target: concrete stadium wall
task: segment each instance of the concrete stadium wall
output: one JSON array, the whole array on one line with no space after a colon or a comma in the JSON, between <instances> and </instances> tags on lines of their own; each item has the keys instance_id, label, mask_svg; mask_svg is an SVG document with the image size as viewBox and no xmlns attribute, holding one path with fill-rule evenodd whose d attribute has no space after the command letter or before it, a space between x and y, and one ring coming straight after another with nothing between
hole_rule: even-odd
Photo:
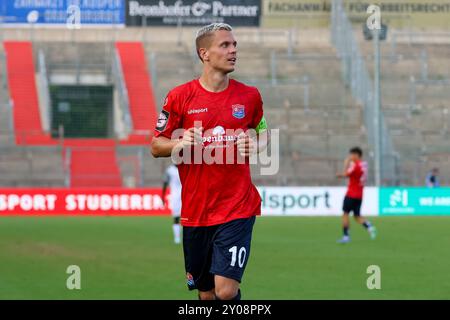
<instances>
[{"instance_id":1,"label":"concrete stadium wall","mask_svg":"<svg viewBox=\"0 0 450 320\"><path fill-rule=\"evenodd\" d=\"M450 4L444 0L436 0L432 1L418 0L402 1L382 0L374 2L362 0L345 0L343 2L347 13L352 22L356 24L363 24L369 16L366 12L367 7L372 4L380 5L382 22L393 28L409 29L413 28L428 29L434 28L447 29L450 27ZM262 27L310 28L325 27L329 27L331 19L330 15L332 0L263 0L263 7L261 21Z\"/></svg>"}]
</instances>

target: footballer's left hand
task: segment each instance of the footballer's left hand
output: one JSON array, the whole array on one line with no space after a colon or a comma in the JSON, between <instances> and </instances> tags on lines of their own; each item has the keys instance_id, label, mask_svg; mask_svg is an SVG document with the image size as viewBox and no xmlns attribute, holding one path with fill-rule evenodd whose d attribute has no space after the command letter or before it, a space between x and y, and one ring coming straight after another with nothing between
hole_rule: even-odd
<instances>
[{"instance_id":1,"label":"footballer's left hand","mask_svg":"<svg viewBox=\"0 0 450 320\"><path fill-rule=\"evenodd\" d=\"M244 133L242 133L238 135L237 142L237 149L241 156L245 157L249 157L252 155L257 153L257 143L256 138L253 138Z\"/></svg>"}]
</instances>

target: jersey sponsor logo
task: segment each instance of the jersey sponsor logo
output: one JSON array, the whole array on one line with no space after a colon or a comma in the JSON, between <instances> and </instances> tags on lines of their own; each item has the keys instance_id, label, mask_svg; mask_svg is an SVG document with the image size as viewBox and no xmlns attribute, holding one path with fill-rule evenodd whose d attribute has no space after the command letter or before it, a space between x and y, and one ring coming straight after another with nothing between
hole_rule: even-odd
<instances>
[{"instance_id":1,"label":"jersey sponsor logo","mask_svg":"<svg viewBox=\"0 0 450 320\"><path fill-rule=\"evenodd\" d=\"M225 129L221 126L217 126L213 129L212 134L215 135L221 135L225 134Z\"/></svg>"},{"instance_id":2,"label":"jersey sponsor logo","mask_svg":"<svg viewBox=\"0 0 450 320\"><path fill-rule=\"evenodd\" d=\"M156 130L161 131L162 131L166 128L168 121L170 113L168 111L164 110L162 110L158 118L156 126Z\"/></svg>"},{"instance_id":3,"label":"jersey sponsor logo","mask_svg":"<svg viewBox=\"0 0 450 320\"><path fill-rule=\"evenodd\" d=\"M243 119L245 116L245 107L244 105L236 104L234 105L232 105L232 113L233 117L237 118L238 119Z\"/></svg>"},{"instance_id":4,"label":"jersey sponsor logo","mask_svg":"<svg viewBox=\"0 0 450 320\"><path fill-rule=\"evenodd\" d=\"M406 190L394 190L391 194L389 198L389 203L391 207L397 207L398 205L402 205L403 207L407 207L408 205L408 191Z\"/></svg>"},{"instance_id":5,"label":"jersey sponsor logo","mask_svg":"<svg viewBox=\"0 0 450 320\"><path fill-rule=\"evenodd\" d=\"M208 108L200 108L198 109L194 109L188 110L187 114L189 115L194 114L196 114L208 112Z\"/></svg>"},{"instance_id":6,"label":"jersey sponsor logo","mask_svg":"<svg viewBox=\"0 0 450 320\"><path fill-rule=\"evenodd\" d=\"M203 136L202 140L203 144L210 143L221 143L220 145L227 142L232 141L232 142L237 140L237 136L235 135L226 135L227 132L224 127L220 126L216 126L216 127L211 130L213 131L209 131L211 135L208 136L208 132L205 132L206 136ZM213 146L217 147L220 146L216 144Z\"/></svg>"}]
</instances>

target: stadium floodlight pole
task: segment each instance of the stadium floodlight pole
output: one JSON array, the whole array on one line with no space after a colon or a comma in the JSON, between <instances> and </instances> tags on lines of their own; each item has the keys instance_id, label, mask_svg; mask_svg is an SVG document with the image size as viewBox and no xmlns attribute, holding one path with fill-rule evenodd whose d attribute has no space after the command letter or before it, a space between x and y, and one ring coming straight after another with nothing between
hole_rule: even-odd
<instances>
[{"instance_id":1,"label":"stadium floodlight pole","mask_svg":"<svg viewBox=\"0 0 450 320\"><path fill-rule=\"evenodd\" d=\"M381 186L382 166L382 159L381 118L381 106L380 102L381 98L380 87L380 30L376 28L373 29L374 57L374 100L373 98L374 106L374 117L375 139L375 186Z\"/></svg>"}]
</instances>

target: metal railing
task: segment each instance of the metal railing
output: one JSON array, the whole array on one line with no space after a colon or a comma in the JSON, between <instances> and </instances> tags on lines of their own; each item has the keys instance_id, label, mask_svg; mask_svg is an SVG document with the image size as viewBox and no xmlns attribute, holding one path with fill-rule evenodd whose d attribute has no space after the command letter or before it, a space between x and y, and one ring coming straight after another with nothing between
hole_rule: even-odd
<instances>
[{"instance_id":1,"label":"metal railing","mask_svg":"<svg viewBox=\"0 0 450 320\"><path fill-rule=\"evenodd\" d=\"M62 154L63 167L64 179L64 184L66 187L70 187L71 183L71 176L70 171L72 156L72 152L71 148L64 148Z\"/></svg>"},{"instance_id":2,"label":"metal railing","mask_svg":"<svg viewBox=\"0 0 450 320\"><path fill-rule=\"evenodd\" d=\"M108 146L64 146L62 149L62 158L64 177L64 185L70 188L72 180L77 180L82 179L90 182L95 181L101 182L117 177L113 174L79 173L73 176L71 170L73 160L72 156L74 152L87 151L93 150L97 153L108 152L106 153L115 152L117 156L117 161L116 165L119 167L122 180L121 182L122 186L131 188L144 186L144 179L145 169L143 165L144 159L144 147L136 146L121 146L118 141L114 145Z\"/></svg>"},{"instance_id":3,"label":"metal railing","mask_svg":"<svg viewBox=\"0 0 450 320\"><path fill-rule=\"evenodd\" d=\"M395 56L398 43L405 43L410 44L421 43L419 44L427 43L429 44L436 43L440 44L445 43L450 43L450 32L436 32L428 31L424 32L414 31L406 31L394 30L390 32L391 44L391 53Z\"/></svg>"},{"instance_id":4,"label":"metal railing","mask_svg":"<svg viewBox=\"0 0 450 320\"><path fill-rule=\"evenodd\" d=\"M352 25L345 11L342 0L333 0L332 7L331 40L336 49L339 56L342 60L342 69L343 79L349 88L354 98L363 105L364 113L364 122L367 132L368 143L371 148L370 154L373 160L377 156L374 151L376 144L377 135L381 133L381 159L380 172L382 184L398 184L398 172L397 168L398 156L394 149L389 132L382 113L379 117L380 121L378 127L375 120L376 116L374 105L375 94L373 84L365 61L353 32Z\"/></svg>"},{"instance_id":5,"label":"metal railing","mask_svg":"<svg viewBox=\"0 0 450 320\"><path fill-rule=\"evenodd\" d=\"M117 155L118 164L120 168L122 179L122 185L129 188L136 187L141 187L145 186L144 179L145 172L144 161L144 147L138 146L126 147L117 147L116 151Z\"/></svg>"},{"instance_id":6,"label":"metal railing","mask_svg":"<svg viewBox=\"0 0 450 320\"><path fill-rule=\"evenodd\" d=\"M236 30L236 35L241 43L249 43L256 44L260 46L263 46L267 44L278 44L285 48L286 48L286 52L289 56L293 55L295 47L298 45L298 30L295 28L275 30L269 29L258 28L254 30Z\"/></svg>"},{"instance_id":7,"label":"metal railing","mask_svg":"<svg viewBox=\"0 0 450 320\"><path fill-rule=\"evenodd\" d=\"M64 186L64 167L61 158L61 150L60 146L19 146L15 145L11 146L6 146L2 145L0 148L0 186L7 186L15 187L24 186Z\"/></svg>"},{"instance_id":8,"label":"metal railing","mask_svg":"<svg viewBox=\"0 0 450 320\"><path fill-rule=\"evenodd\" d=\"M340 76L339 71L340 61L331 49L326 53L320 53L314 54L310 53L294 54L290 55L284 52L268 49L256 56L243 56L238 59L240 65L232 77L249 85L257 86L260 91L267 91L267 95L263 95L266 106L272 107L270 102L276 99L282 101L288 99L302 102L303 108L307 110L313 108L318 104L343 103L352 103L351 96L345 89L345 85L339 82ZM197 57L192 65L178 63L176 59L180 59L180 54L167 53L164 57L159 58L159 53L151 53L158 58L158 64L153 64L158 72L152 69L151 74L157 73L162 75L173 72L173 65L168 62L170 56L177 65L180 76L180 85L183 81L187 81L196 73L192 71L197 64ZM159 79L157 86L152 75L152 81L158 101L161 101L171 88L163 78ZM289 88L294 88L294 96L286 96L282 91ZM183 60L188 61L190 56L187 50ZM330 99L327 98L330 92L335 92L335 96ZM272 106L278 108L280 102Z\"/></svg>"},{"instance_id":9,"label":"metal railing","mask_svg":"<svg viewBox=\"0 0 450 320\"><path fill-rule=\"evenodd\" d=\"M119 105L121 113L124 126L124 134L127 135L131 133L133 126L130 110L129 106L128 93L123 76L121 63L120 58L117 51L114 51L114 54L112 66L112 73L114 81L114 85L117 90L119 97Z\"/></svg>"},{"instance_id":10,"label":"metal railing","mask_svg":"<svg viewBox=\"0 0 450 320\"><path fill-rule=\"evenodd\" d=\"M51 100L49 86L47 69L44 52L41 49L38 54L39 76L40 83L41 87L40 94L42 98L43 108L46 111L45 116L48 118L43 123L43 127L44 131L49 131L51 126L52 117L52 113Z\"/></svg>"},{"instance_id":11,"label":"metal railing","mask_svg":"<svg viewBox=\"0 0 450 320\"><path fill-rule=\"evenodd\" d=\"M147 65L148 63L148 68L150 72L150 74L151 84L152 84L154 88L156 88L158 84L158 80L157 63L157 56L156 52L151 52L147 60L148 60Z\"/></svg>"},{"instance_id":12,"label":"metal railing","mask_svg":"<svg viewBox=\"0 0 450 320\"><path fill-rule=\"evenodd\" d=\"M2 17L0 15L0 46L2 49L0 55L0 71L1 75L0 84L0 109L7 120L7 124L4 128L0 128L0 132L8 134L9 143L14 143L14 136L13 113L13 102L11 99L9 91L9 86L7 74L8 73L7 66L7 59L6 52L4 48L1 27L2 27L1 22Z\"/></svg>"}]
</instances>

